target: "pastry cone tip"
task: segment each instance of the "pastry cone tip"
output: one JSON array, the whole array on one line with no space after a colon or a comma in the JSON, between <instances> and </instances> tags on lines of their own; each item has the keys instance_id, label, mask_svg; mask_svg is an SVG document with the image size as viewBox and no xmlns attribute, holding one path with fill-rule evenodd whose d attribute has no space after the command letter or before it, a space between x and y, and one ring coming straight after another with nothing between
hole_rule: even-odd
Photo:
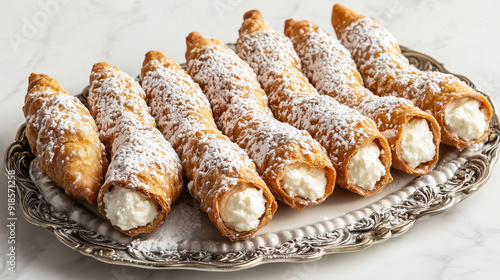
<instances>
[{"instance_id":1,"label":"pastry cone tip","mask_svg":"<svg viewBox=\"0 0 500 280\"><path fill-rule=\"evenodd\" d=\"M145 62L148 61L156 59L159 57L163 57L165 56L162 52L154 50L150 50L152 51L148 51L145 55Z\"/></svg>"},{"instance_id":2,"label":"pastry cone tip","mask_svg":"<svg viewBox=\"0 0 500 280\"><path fill-rule=\"evenodd\" d=\"M244 35L250 34L254 32L270 29L270 27L265 21L262 14L259 10L250 10L245 13L243 17L244 20L242 25L239 31L240 37Z\"/></svg>"},{"instance_id":3,"label":"pastry cone tip","mask_svg":"<svg viewBox=\"0 0 500 280\"><path fill-rule=\"evenodd\" d=\"M112 68L112 66L106 62L96 62L92 67L91 73L98 73L108 68Z\"/></svg>"},{"instance_id":4,"label":"pastry cone tip","mask_svg":"<svg viewBox=\"0 0 500 280\"><path fill-rule=\"evenodd\" d=\"M331 22L337 33L338 31L339 33L338 29L341 30L347 27L350 23L359 19L364 18L364 16L356 13L353 10L349 9L341 4L337 3L333 6L331 18Z\"/></svg>"},{"instance_id":5,"label":"pastry cone tip","mask_svg":"<svg viewBox=\"0 0 500 280\"><path fill-rule=\"evenodd\" d=\"M153 50L151 50L145 54L145 56L141 70L141 76L144 77L148 71L152 71L156 69L161 66L161 67L170 68L181 69L181 68L174 60L163 53L159 51Z\"/></svg>"},{"instance_id":6,"label":"pastry cone tip","mask_svg":"<svg viewBox=\"0 0 500 280\"><path fill-rule=\"evenodd\" d=\"M243 17L244 20L251 19L263 19L262 13L258 10L254 9L246 12Z\"/></svg>"},{"instance_id":7,"label":"pastry cone tip","mask_svg":"<svg viewBox=\"0 0 500 280\"><path fill-rule=\"evenodd\" d=\"M192 50L195 46L201 42L202 43L207 41L210 39L205 38L201 33L194 31L192 32L190 32L186 38L186 44L187 48L186 55L186 59L189 60L188 58L188 54L190 50Z\"/></svg>"},{"instance_id":8,"label":"pastry cone tip","mask_svg":"<svg viewBox=\"0 0 500 280\"><path fill-rule=\"evenodd\" d=\"M345 6L339 3L335 3L333 7L333 10L336 11L341 11L348 8L345 7Z\"/></svg>"},{"instance_id":9,"label":"pastry cone tip","mask_svg":"<svg viewBox=\"0 0 500 280\"><path fill-rule=\"evenodd\" d=\"M292 18L285 21L284 30L284 34L288 37L292 37L299 34L294 34L300 31L301 33L304 32L308 33L312 31L317 33L318 26L311 22L307 20L302 20L298 21Z\"/></svg>"},{"instance_id":10,"label":"pastry cone tip","mask_svg":"<svg viewBox=\"0 0 500 280\"><path fill-rule=\"evenodd\" d=\"M145 67L149 62L154 61L163 61L167 59L167 56L163 53L159 51L153 50L146 52L145 57L142 66Z\"/></svg>"},{"instance_id":11,"label":"pastry cone tip","mask_svg":"<svg viewBox=\"0 0 500 280\"><path fill-rule=\"evenodd\" d=\"M198 32L194 31L190 33L189 33L187 37L186 38L186 42L188 46L191 44L199 42L204 42L204 44L207 44L224 45L220 40L216 39L210 39L205 37Z\"/></svg>"},{"instance_id":12,"label":"pastry cone tip","mask_svg":"<svg viewBox=\"0 0 500 280\"><path fill-rule=\"evenodd\" d=\"M98 62L93 65L96 67L108 67L112 66L108 63L103 61L99 62Z\"/></svg>"},{"instance_id":13,"label":"pastry cone tip","mask_svg":"<svg viewBox=\"0 0 500 280\"><path fill-rule=\"evenodd\" d=\"M364 18L365 16L358 14L357 13L341 4L337 3L333 6L332 13L332 20L334 17L340 20L344 20L350 18L355 19Z\"/></svg>"},{"instance_id":14,"label":"pastry cone tip","mask_svg":"<svg viewBox=\"0 0 500 280\"><path fill-rule=\"evenodd\" d=\"M152 50L146 53L142 64L141 73L141 77L143 78L148 70L151 68L146 66L152 61L161 61L164 56L164 54L158 51Z\"/></svg>"}]
</instances>

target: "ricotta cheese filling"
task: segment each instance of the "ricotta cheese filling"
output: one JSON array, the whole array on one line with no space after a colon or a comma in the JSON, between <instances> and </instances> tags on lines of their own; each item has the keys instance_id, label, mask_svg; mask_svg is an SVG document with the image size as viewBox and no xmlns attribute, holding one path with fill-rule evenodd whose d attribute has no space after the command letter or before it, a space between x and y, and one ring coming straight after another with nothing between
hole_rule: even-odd
<instances>
[{"instance_id":1,"label":"ricotta cheese filling","mask_svg":"<svg viewBox=\"0 0 500 280\"><path fill-rule=\"evenodd\" d=\"M373 141L360 149L352 156L349 162L347 171L348 177L349 182L354 184L364 189L369 190L373 189L377 181L379 181L381 177L385 175L386 170L383 164L380 159L380 149Z\"/></svg>"},{"instance_id":2,"label":"ricotta cheese filling","mask_svg":"<svg viewBox=\"0 0 500 280\"><path fill-rule=\"evenodd\" d=\"M224 195L219 202L219 209L220 215L226 226L233 229L238 232L249 231L257 228L260 222L260 217L265 213L266 205L266 201L262 192L262 190L252 187L252 185L246 183L238 185Z\"/></svg>"},{"instance_id":3,"label":"ricotta cheese filling","mask_svg":"<svg viewBox=\"0 0 500 280\"><path fill-rule=\"evenodd\" d=\"M414 168L418 166L419 164L427 162L433 159L435 155L435 151L434 138L427 121L421 118L414 118L407 123L402 133L399 149L402 157L410 167Z\"/></svg>"},{"instance_id":4,"label":"ricotta cheese filling","mask_svg":"<svg viewBox=\"0 0 500 280\"><path fill-rule=\"evenodd\" d=\"M281 186L290 196L295 197L297 196L314 201L324 196L327 183L327 180L324 168L312 167L303 163L294 163L285 167L280 179Z\"/></svg>"},{"instance_id":5,"label":"ricotta cheese filling","mask_svg":"<svg viewBox=\"0 0 500 280\"><path fill-rule=\"evenodd\" d=\"M104 194L103 200L105 207L106 217L110 220L112 224L123 230L128 230L146 225L153 222L156 217L158 212L155 200L137 191L126 188L116 186Z\"/></svg>"},{"instance_id":6,"label":"ricotta cheese filling","mask_svg":"<svg viewBox=\"0 0 500 280\"><path fill-rule=\"evenodd\" d=\"M452 101L446 106L444 119L446 128L451 134L461 139L468 141L478 138L483 135L487 127L484 112L481 110L479 101L466 97L462 98L459 98Z\"/></svg>"}]
</instances>

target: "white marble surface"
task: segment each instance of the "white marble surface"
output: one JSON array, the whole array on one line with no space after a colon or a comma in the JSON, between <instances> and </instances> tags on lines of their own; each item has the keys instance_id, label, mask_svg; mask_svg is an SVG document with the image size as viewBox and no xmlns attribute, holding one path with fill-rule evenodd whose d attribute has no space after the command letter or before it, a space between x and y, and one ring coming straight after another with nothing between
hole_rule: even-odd
<instances>
[{"instance_id":1,"label":"white marble surface","mask_svg":"<svg viewBox=\"0 0 500 280\"><path fill-rule=\"evenodd\" d=\"M332 1L248 1L237 0L183 1L63 1L50 0L27 1L4 1L0 19L0 148L2 153L13 139L18 128L23 122L22 107L28 76L31 72L41 72L56 78L74 95L88 83L88 74L93 63L104 60L134 75L138 74L145 52L151 49L160 50L180 62L184 61L184 38L190 31L198 31L208 37L218 38L224 42L235 41L243 13L251 9L260 9L268 21L278 30L282 30L284 20L290 17L311 20L333 33L329 23ZM0 185L3 191L0 196L1 214L0 239L1 256L0 279L163 279L167 278L206 279L329 279L333 278L366 279L398 278L403 279L500 279L500 210L499 197L500 165L494 168L490 181L479 191L446 213L419 222L407 233L399 237L371 247L365 251L325 256L321 260L307 263L284 263L268 264L237 272L208 272L177 270L150 270L104 264L70 249L55 239L48 231L29 224L18 211L16 229L17 266L15 274L7 271L7 179L1 174ZM382 1L352 0L339 1L359 12L373 16L391 31L401 44L427 54L444 63L451 71L467 76L483 91L491 96L495 104L500 104L500 32L499 1L478 0L473 2L462 0L418 1L388 0Z\"/></svg>"}]
</instances>

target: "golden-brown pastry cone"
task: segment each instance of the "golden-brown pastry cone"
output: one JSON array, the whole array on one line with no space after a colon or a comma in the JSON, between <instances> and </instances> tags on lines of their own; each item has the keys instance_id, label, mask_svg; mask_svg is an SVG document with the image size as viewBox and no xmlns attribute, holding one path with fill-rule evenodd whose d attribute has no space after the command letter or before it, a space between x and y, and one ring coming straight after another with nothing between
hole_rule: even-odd
<instances>
[{"instance_id":1,"label":"golden-brown pastry cone","mask_svg":"<svg viewBox=\"0 0 500 280\"><path fill-rule=\"evenodd\" d=\"M141 72L142 80L142 86L146 94L146 99L148 104L161 132L171 143L180 156L183 168L189 181L188 188L192 196L197 199L203 210L207 213L222 235L229 237L231 241L244 240L251 237L271 220L277 207L274 197L258 174L253 163L242 149L219 131L215 124L209 102L199 87L183 69L174 61L160 52L151 51L146 54ZM220 212L222 197L242 185L246 185L261 192L265 200L265 212L260 216L258 225L250 230L238 231L231 224L227 225L221 216Z\"/></svg>"},{"instance_id":2,"label":"golden-brown pastry cone","mask_svg":"<svg viewBox=\"0 0 500 280\"><path fill-rule=\"evenodd\" d=\"M299 209L320 203L326 199L333 191L335 183L335 172L323 147L307 133L275 119L267 105L267 96L260 86L251 68L234 53L218 40L205 39L199 33L193 32L187 38L187 46L186 57L188 65L187 71L199 85L210 101L216 123L223 133L245 150L256 165L258 171L275 197L290 206ZM287 169L296 167L317 171L323 175L324 188L314 193L318 197L311 200L312 195L307 198L301 191L310 191L300 186L296 193L285 190L288 185L286 176L294 172ZM305 179L300 176L299 181Z\"/></svg>"},{"instance_id":3,"label":"golden-brown pastry cone","mask_svg":"<svg viewBox=\"0 0 500 280\"><path fill-rule=\"evenodd\" d=\"M302 71L319 93L330 96L340 103L355 109L375 122L379 130L386 138L391 148L392 166L412 175L423 175L431 171L438 159L440 138L441 134L439 124L431 115L415 107L412 102L405 99L391 96L380 97L373 94L369 89L365 88L362 78L348 50L335 38L313 23L307 20L299 21L290 19L285 22L285 35L290 38L298 55L301 59ZM405 129L411 129L412 123L421 119L426 120L428 128L429 143L421 144L423 135L419 135L420 140L415 139L418 145L405 145ZM415 155L414 151L421 152L423 156Z\"/></svg>"},{"instance_id":4,"label":"golden-brown pastry cone","mask_svg":"<svg viewBox=\"0 0 500 280\"><path fill-rule=\"evenodd\" d=\"M45 75L32 73L29 78L29 84L23 109L26 120L26 134L32 151L36 156L40 169L50 177L56 184L64 189L67 194L92 204L95 200L102 183L107 164L104 148L99 139L96 125L87 109L76 97L70 96L57 80Z\"/></svg>"},{"instance_id":5,"label":"golden-brown pastry cone","mask_svg":"<svg viewBox=\"0 0 500 280\"><path fill-rule=\"evenodd\" d=\"M332 24L339 39L349 49L368 88L376 94L381 96L392 95L408 99L421 109L432 114L441 127L441 142L462 149L471 145L484 141L489 133L489 125L492 115L491 105L486 98L461 81L455 76L438 72L426 71L421 71L410 64L408 60L401 53L400 47L394 37L372 19L356 13L337 3L333 8L332 19ZM448 105L453 109L458 104L469 101L476 104L476 110L482 114L477 120L469 121L472 125L458 123L453 125L454 120L446 118ZM461 122L467 123L468 116L457 116ZM465 130L462 135L458 134L460 130Z\"/></svg>"},{"instance_id":6,"label":"golden-brown pastry cone","mask_svg":"<svg viewBox=\"0 0 500 280\"><path fill-rule=\"evenodd\" d=\"M179 157L157 128L144 99L145 95L140 85L129 76L117 68L102 62L94 64L90 77L89 107L92 114L100 131L100 136L111 156L111 161L105 178L105 182L98 195L98 208L102 215L109 219L115 228L130 236L150 232L163 224L174 200L179 196L182 189L182 169ZM144 221L139 222L115 219L110 217L131 214L116 213L106 201L116 207L124 207L119 211L143 211L139 209L134 209L135 205L119 205L128 203L111 201L111 192L119 189L128 191L141 198L140 205L153 205L156 209L156 214L150 222Z\"/></svg>"},{"instance_id":7,"label":"golden-brown pastry cone","mask_svg":"<svg viewBox=\"0 0 500 280\"><path fill-rule=\"evenodd\" d=\"M325 95L320 95L301 72L300 59L297 55L290 40L285 36L274 31L263 19L259 11L253 10L244 14L244 21L239 31L240 36L237 42L238 55L253 68L261 85L267 94L271 110L278 120L286 122L300 129L306 130L321 144L325 147L337 172L337 183L342 187L362 195L367 196L377 193L388 183L393 180L390 173L391 161L391 154L387 141L378 130L374 122L352 109L340 104L330 97ZM349 172L349 167L355 154L366 146L374 144L381 155L376 158L378 168L372 174L380 173L378 178L366 184L356 181L354 172ZM370 168L361 168L368 171Z\"/></svg>"}]
</instances>

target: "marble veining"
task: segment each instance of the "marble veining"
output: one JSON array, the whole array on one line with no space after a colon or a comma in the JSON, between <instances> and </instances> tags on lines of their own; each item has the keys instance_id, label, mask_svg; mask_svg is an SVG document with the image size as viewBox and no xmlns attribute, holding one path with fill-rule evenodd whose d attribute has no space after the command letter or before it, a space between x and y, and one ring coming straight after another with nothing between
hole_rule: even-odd
<instances>
[{"instance_id":1,"label":"marble veining","mask_svg":"<svg viewBox=\"0 0 500 280\"><path fill-rule=\"evenodd\" d=\"M261 10L266 18L278 31L282 31L285 18L309 19L333 34L329 21L331 8L334 2L322 0L303 1L183 0L161 1L93 1L40 0L36 1L9 1L2 10L0 21L0 149L4 151L13 140L18 128L24 121L21 110L27 85L27 78L31 72L39 72L54 76L70 93L77 94L86 85L92 64L103 60L118 66L133 76L139 73L145 53L152 49L160 50L179 62L184 62L185 38L190 31L198 31L208 37L218 38L224 42L235 42L244 11L256 8ZM499 196L500 165L497 164L489 181L482 189L444 214L420 221L404 235L373 246L362 252L328 255L317 261L305 263L279 263L260 266L241 271L222 273L179 270L151 270L111 265L94 260L66 247L45 230L29 224L21 215L20 210L16 213L16 273L9 272L6 253L8 249L7 178L1 174L0 185L4 191L0 198L0 216L3 223L0 227L0 279L163 279L167 278L206 279L331 279L333 274L336 278L367 279L400 278L405 279L500 279L500 205L497 201ZM500 33L496 30L500 23L497 13L500 9L500 1L477 1L472 5L466 0L450 1L385 0L381 1L352 0L338 1L355 10L374 17L391 31L401 44L429 55L444 63L450 71L464 75L472 80L478 88L488 94L495 104L500 104L500 56L496 53L500 47Z\"/></svg>"}]
</instances>

